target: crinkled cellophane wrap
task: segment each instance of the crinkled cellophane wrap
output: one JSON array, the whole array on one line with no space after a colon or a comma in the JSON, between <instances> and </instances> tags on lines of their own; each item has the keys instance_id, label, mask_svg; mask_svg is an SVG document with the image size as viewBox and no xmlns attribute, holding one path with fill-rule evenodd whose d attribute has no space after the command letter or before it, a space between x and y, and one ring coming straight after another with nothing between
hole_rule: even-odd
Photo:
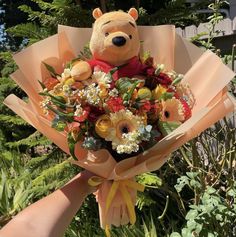
<instances>
[{"instance_id":1,"label":"crinkled cellophane wrap","mask_svg":"<svg viewBox=\"0 0 236 237\"><path fill-rule=\"evenodd\" d=\"M111 204L107 213L105 212L106 198L111 186L111 180L116 180L131 179L135 176L144 172L157 170L164 164L169 154L188 141L196 136L235 109L235 100L227 91L226 86L235 75L230 69L221 62L221 59L210 51L204 51L195 46L175 33L175 27L170 25L165 25L161 26L139 26L140 39L142 42L141 51L150 51L155 60L155 62L165 64L167 70L174 70L185 75L181 83L188 83L194 96L195 102L192 112L192 117L170 134L165 137L149 150L137 156L123 160L117 163L106 149L100 150L96 152L92 152L81 148L80 144L76 144L76 155L78 159L75 163L84 168L105 179L105 181L101 184L97 193L97 199L99 206L101 225L103 228L107 225L113 225L117 226L129 223L129 214L119 191L117 193ZM35 44L14 55L14 59L19 67L17 71L10 76L27 94L29 98L28 104L14 95L10 95L5 99L4 103L16 113L52 141L65 152L69 153L67 142L67 136L65 132L59 132L50 126L52 118L43 114L39 105L42 97L37 94L42 90L38 80L42 81L49 76L42 62L49 64L59 73L63 73L63 66L68 61L76 57L83 48L89 41L91 35L92 29L88 28L76 28L64 26L59 26L59 33ZM136 197L136 191L129 189L133 203L135 203Z\"/></svg>"}]
</instances>

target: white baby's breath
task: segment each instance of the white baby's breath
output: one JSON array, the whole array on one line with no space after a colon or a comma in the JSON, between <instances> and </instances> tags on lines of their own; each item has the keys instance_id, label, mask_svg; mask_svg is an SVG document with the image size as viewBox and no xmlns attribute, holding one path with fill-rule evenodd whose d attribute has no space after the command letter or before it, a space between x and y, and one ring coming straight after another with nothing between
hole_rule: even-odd
<instances>
[{"instance_id":1,"label":"white baby's breath","mask_svg":"<svg viewBox=\"0 0 236 237\"><path fill-rule=\"evenodd\" d=\"M122 153L131 154L133 152L137 152L139 149L139 145L135 143L131 143L123 145L118 145L116 149L117 151L117 153L122 154Z\"/></svg>"},{"instance_id":2,"label":"white baby's breath","mask_svg":"<svg viewBox=\"0 0 236 237\"><path fill-rule=\"evenodd\" d=\"M83 107L82 109L81 104L77 104L76 107L76 111L74 112L74 116L78 116L78 117L83 115Z\"/></svg>"},{"instance_id":3,"label":"white baby's breath","mask_svg":"<svg viewBox=\"0 0 236 237\"><path fill-rule=\"evenodd\" d=\"M89 104L93 105L97 105L99 104L101 100L99 96L100 91L101 91L99 86L98 86L94 83L93 83L84 89L78 92L78 96L81 98L85 99Z\"/></svg>"},{"instance_id":4,"label":"white baby's breath","mask_svg":"<svg viewBox=\"0 0 236 237\"><path fill-rule=\"evenodd\" d=\"M63 85L62 91L63 91L66 96L70 96L71 92L71 87L68 85Z\"/></svg>"},{"instance_id":5,"label":"white baby's breath","mask_svg":"<svg viewBox=\"0 0 236 237\"><path fill-rule=\"evenodd\" d=\"M47 106L50 105L51 101L51 98L47 96L45 99L40 102L40 107L42 108L44 115L48 115L49 114L49 110Z\"/></svg>"},{"instance_id":6,"label":"white baby's breath","mask_svg":"<svg viewBox=\"0 0 236 237\"><path fill-rule=\"evenodd\" d=\"M110 88L110 84L112 81L111 77L110 77L105 73L101 71L95 71L92 76L92 79L98 83L98 84L102 84L103 85L107 88Z\"/></svg>"},{"instance_id":7,"label":"white baby's breath","mask_svg":"<svg viewBox=\"0 0 236 237\"><path fill-rule=\"evenodd\" d=\"M69 68L65 68L63 73L61 75L62 80L64 80L71 77L71 70Z\"/></svg>"},{"instance_id":8,"label":"white baby's breath","mask_svg":"<svg viewBox=\"0 0 236 237\"><path fill-rule=\"evenodd\" d=\"M117 89L115 88L113 89L109 92L109 96L113 97L117 97L119 93Z\"/></svg>"}]
</instances>

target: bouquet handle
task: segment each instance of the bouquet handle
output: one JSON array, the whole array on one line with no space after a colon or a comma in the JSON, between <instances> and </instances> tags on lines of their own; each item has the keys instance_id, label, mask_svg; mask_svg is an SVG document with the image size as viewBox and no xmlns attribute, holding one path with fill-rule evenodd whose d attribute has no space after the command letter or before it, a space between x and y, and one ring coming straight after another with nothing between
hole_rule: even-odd
<instances>
[{"instance_id":1,"label":"bouquet handle","mask_svg":"<svg viewBox=\"0 0 236 237\"><path fill-rule=\"evenodd\" d=\"M108 180L97 176L93 176L88 180L89 185L94 186L99 186L98 190L95 194L99 206L100 222L101 226L105 231L107 236L110 236L110 229L111 225L117 226L129 223L134 224L136 221L135 206L137 191L143 192L145 187L143 185L136 182L132 179L118 180Z\"/></svg>"}]
</instances>

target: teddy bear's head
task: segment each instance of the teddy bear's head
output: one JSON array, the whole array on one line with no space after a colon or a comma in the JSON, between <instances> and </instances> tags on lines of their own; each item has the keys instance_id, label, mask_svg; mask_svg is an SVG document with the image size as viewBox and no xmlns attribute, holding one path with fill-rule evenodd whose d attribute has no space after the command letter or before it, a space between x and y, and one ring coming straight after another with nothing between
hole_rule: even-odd
<instances>
[{"instance_id":1,"label":"teddy bear's head","mask_svg":"<svg viewBox=\"0 0 236 237\"><path fill-rule=\"evenodd\" d=\"M130 59L139 54L140 44L136 22L138 17L138 13L136 9L132 8L126 13L122 11L116 11L103 14L99 8L96 8L93 12L93 16L96 20L93 26L93 31L90 43L90 49L92 53L94 58L100 60L107 62L115 66L118 66L126 63Z\"/></svg>"}]
</instances>

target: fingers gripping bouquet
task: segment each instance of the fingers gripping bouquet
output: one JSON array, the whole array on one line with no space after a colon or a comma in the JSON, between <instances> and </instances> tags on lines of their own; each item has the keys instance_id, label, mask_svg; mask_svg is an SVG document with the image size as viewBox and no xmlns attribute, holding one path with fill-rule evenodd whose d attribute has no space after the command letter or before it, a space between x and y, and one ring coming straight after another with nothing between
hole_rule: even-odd
<instances>
[{"instance_id":1,"label":"fingers gripping bouquet","mask_svg":"<svg viewBox=\"0 0 236 237\"><path fill-rule=\"evenodd\" d=\"M4 103L44 134L63 150L72 155L75 159L74 163L96 174L90 181L90 185L99 185L97 196L99 207L101 224L102 228L109 228L112 224L116 226L135 222L135 215L134 206L136 198L136 191L142 191L143 187L135 182L134 177L141 173L158 169L166 160L167 155L194 137L230 112L234 110L235 101L227 92L225 87L235 74L225 66L218 57L209 51L204 52L174 33L174 26L137 27L136 22L138 15L137 11L132 8L128 13L122 12L113 12L104 14L98 9L93 10L93 15L96 20L93 27L90 43L91 57L80 59L75 59L77 54L90 39L91 30L60 26L58 34L35 44L14 56L20 69L11 76L29 96L29 104L27 104L11 94Z\"/></svg>"}]
</instances>

